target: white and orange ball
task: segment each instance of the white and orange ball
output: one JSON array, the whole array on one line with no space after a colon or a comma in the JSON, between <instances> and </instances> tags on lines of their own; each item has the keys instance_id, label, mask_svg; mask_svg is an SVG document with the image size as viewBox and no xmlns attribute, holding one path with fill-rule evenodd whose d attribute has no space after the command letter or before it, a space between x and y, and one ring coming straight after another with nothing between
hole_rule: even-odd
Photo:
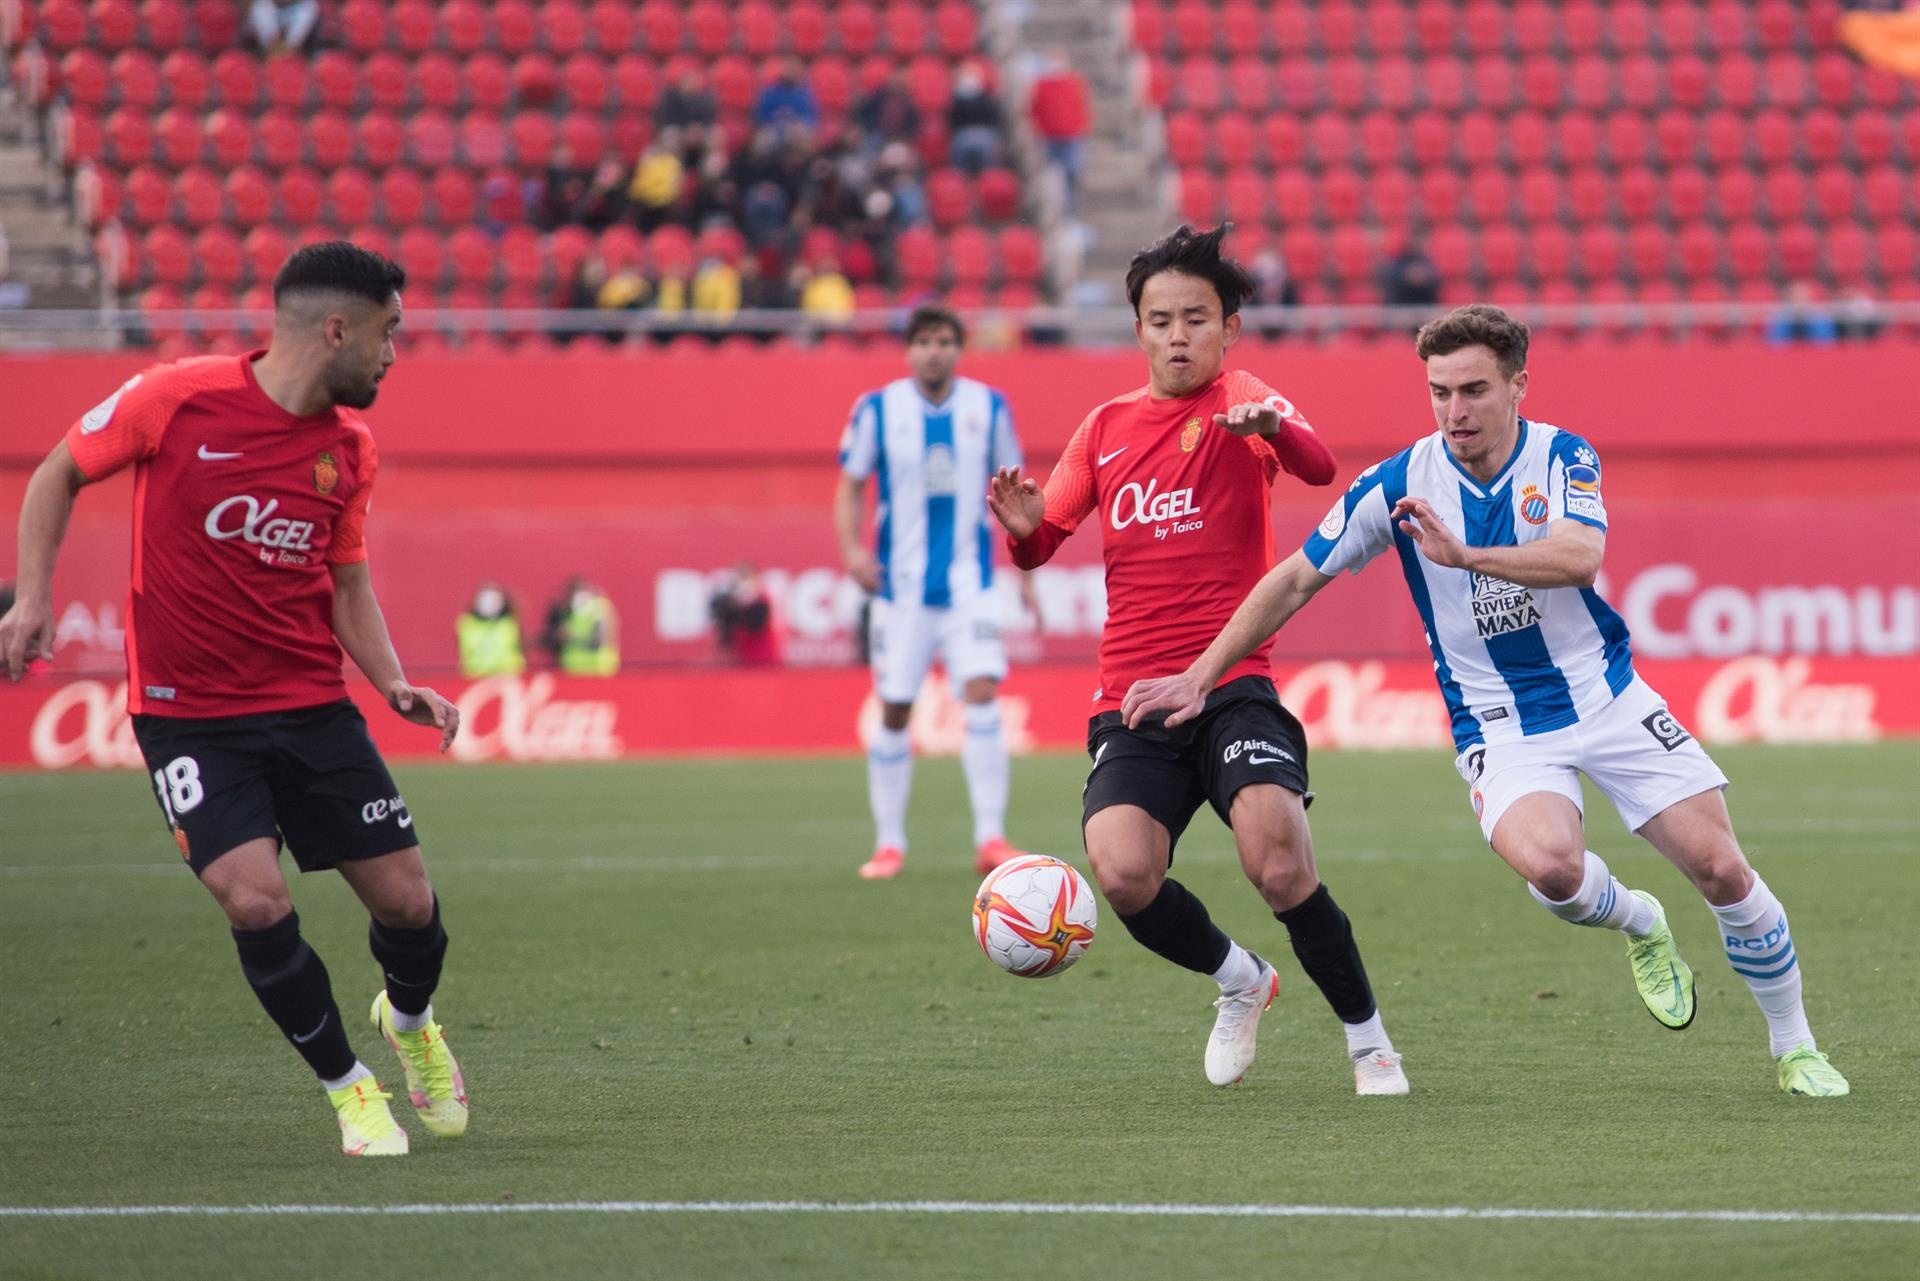
<instances>
[{"instance_id":1,"label":"white and orange ball","mask_svg":"<svg viewBox=\"0 0 1920 1281\"><path fill-rule=\"evenodd\" d=\"M976 939L985 955L1003 970L1020 977L1046 977L1063 972L1089 948L1097 927L1097 904L1090 886L1072 865L1044 855L1027 855L996 867L982 882L973 901L972 922Z\"/></svg>"}]
</instances>

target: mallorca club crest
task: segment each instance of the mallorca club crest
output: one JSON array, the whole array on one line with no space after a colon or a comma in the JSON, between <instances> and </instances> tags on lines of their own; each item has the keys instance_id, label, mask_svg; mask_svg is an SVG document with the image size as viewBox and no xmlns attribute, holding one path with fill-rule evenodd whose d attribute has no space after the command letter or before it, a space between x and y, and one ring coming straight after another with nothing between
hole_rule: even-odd
<instances>
[{"instance_id":1,"label":"mallorca club crest","mask_svg":"<svg viewBox=\"0 0 1920 1281\"><path fill-rule=\"evenodd\" d=\"M1187 421L1183 426L1180 438L1180 448L1182 452L1192 452L1196 449L1200 439L1203 427L1203 419L1197 416Z\"/></svg>"},{"instance_id":2,"label":"mallorca club crest","mask_svg":"<svg viewBox=\"0 0 1920 1281\"><path fill-rule=\"evenodd\" d=\"M324 451L319 454L313 469L313 480L316 491L322 496L331 494L336 487L339 477L337 462L333 454Z\"/></svg>"},{"instance_id":3,"label":"mallorca club crest","mask_svg":"<svg viewBox=\"0 0 1920 1281\"><path fill-rule=\"evenodd\" d=\"M1530 484L1523 487L1520 505L1520 511L1523 518L1528 524L1537 525L1543 524L1548 520L1549 510L1548 501L1535 485Z\"/></svg>"}]
</instances>

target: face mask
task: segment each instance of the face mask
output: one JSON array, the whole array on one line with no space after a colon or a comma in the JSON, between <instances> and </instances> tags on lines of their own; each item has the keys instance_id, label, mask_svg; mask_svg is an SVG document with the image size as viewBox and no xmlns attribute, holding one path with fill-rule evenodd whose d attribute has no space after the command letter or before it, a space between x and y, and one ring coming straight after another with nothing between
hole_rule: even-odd
<instances>
[{"instance_id":1,"label":"face mask","mask_svg":"<svg viewBox=\"0 0 1920 1281\"><path fill-rule=\"evenodd\" d=\"M504 612L505 598L501 592L489 589L479 593L475 600L475 612L480 616L490 618L495 617Z\"/></svg>"},{"instance_id":2,"label":"face mask","mask_svg":"<svg viewBox=\"0 0 1920 1281\"><path fill-rule=\"evenodd\" d=\"M592 593L584 589L575 593L572 599L572 608L577 611L584 611L590 606L594 598Z\"/></svg>"}]
</instances>

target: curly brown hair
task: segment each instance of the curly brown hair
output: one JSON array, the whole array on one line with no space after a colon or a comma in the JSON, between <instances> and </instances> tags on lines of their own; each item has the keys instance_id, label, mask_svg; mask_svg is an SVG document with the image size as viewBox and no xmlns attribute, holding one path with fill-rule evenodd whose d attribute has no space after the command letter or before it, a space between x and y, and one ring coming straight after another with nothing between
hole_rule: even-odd
<instances>
[{"instance_id":1,"label":"curly brown hair","mask_svg":"<svg viewBox=\"0 0 1920 1281\"><path fill-rule=\"evenodd\" d=\"M1525 368L1530 336L1528 327L1497 306L1477 303L1460 307L1425 324L1417 333L1416 352L1422 362L1434 355L1445 355L1473 345L1486 346L1495 356L1501 373L1509 379Z\"/></svg>"}]
</instances>

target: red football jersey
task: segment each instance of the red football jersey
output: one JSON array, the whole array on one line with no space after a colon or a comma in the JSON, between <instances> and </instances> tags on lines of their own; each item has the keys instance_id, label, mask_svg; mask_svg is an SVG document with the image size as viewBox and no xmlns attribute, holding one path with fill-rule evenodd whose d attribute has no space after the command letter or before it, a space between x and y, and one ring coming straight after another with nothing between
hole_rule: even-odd
<instances>
[{"instance_id":1,"label":"red football jersey","mask_svg":"<svg viewBox=\"0 0 1920 1281\"><path fill-rule=\"evenodd\" d=\"M136 376L70 428L65 443L83 474L96 481L131 463L135 468L130 606L125 634L130 712L205 719L312 706L346 697L341 651L333 634L331 565L365 560L363 528L377 467L376 449L365 422L344 407L298 418L264 394L253 375L254 352L242 357L203 357L155 367Z\"/></svg>"},{"instance_id":2,"label":"red football jersey","mask_svg":"<svg viewBox=\"0 0 1920 1281\"><path fill-rule=\"evenodd\" d=\"M1026 570L1042 564L1091 511L1102 515L1108 615L1099 650L1100 686L1095 695L1095 712L1118 709L1133 681L1179 673L1201 654L1275 560L1269 503L1271 483L1281 467L1312 485L1328 485L1335 474L1335 459L1294 406L1251 374L1228 370L1199 392L1181 399L1154 399L1144 387L1098 407L1078 427L1045 487L1046 511L1043 523L1027 540L1009 542L1014 562ZM1278 409L1284 422L1276 438L1240 437L1213 423L1213 415L1244 402L1264 402ZM1270 639L1227 673L1221 684L1248 675L1270 675Z\"/></svg>"}]
</instances>

